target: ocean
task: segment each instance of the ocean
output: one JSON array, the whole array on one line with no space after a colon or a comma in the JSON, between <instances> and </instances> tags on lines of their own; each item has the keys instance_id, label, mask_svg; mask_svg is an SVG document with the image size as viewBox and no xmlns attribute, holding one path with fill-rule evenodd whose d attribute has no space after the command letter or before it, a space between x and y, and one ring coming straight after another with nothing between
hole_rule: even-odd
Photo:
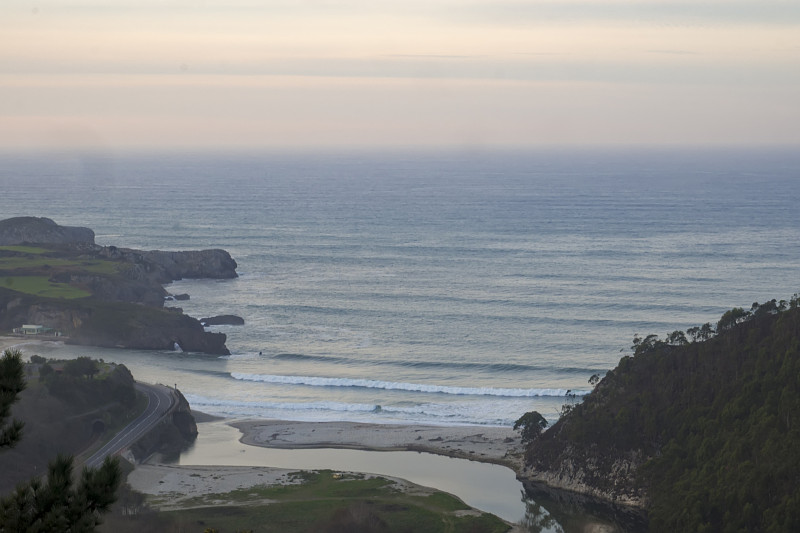
<instances>
[{"instance_id":1,"label":"ocean","mask_svg":"<svg viewBox=\"0 0 800 533\"><path fill-rule=\"evenodd\" d=\"M243 317L246 325L211 327L226 334L231 356L37 345L25 351L58 358L86 355L126 364L139 380L178 385L194 409L222 416L310 420L508 426L526 411L538 410L552 423L563 406L589 391L588 377L611 370L630 347L634 334L665 334L716 320L727 308L789 297L800 289L800 151L787 149L614 149L505 151L285 153L65 153L0 155L1 216L46 216L61 224L92 227L98 244L145 249L178 250L225 248L239 264L237 280L182 280L167 286L171 293L189 293L190 301L170 302L194 317L233 314Z\"/></svg>"}]
</instances>

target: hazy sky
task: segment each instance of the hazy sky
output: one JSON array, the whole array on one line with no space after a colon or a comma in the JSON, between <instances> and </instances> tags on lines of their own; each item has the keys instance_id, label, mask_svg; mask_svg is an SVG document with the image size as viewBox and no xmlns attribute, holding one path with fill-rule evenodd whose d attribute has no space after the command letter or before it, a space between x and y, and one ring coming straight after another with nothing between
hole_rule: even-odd
<instances>
[{"instance_id":1,"label":"hazy sky","mask_svg":"<svg viewBox=\"0 0 800 533\"><path fill-rule=\"evenodd\" d=\"M577 0L363 0L1 0L0 5L0 148L47 148L65 146L93 148L220 148L378 146L526 146L597 143L764 144L800 144L800 0Z\"/></svg>"}]
</instances>

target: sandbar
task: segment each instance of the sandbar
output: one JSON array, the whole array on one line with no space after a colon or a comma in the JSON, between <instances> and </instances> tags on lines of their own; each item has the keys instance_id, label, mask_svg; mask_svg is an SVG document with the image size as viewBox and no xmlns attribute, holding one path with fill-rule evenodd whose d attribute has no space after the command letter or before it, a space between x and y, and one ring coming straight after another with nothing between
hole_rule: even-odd
<instances>
[{"instance_id":1,"label":"sandbar","mask_svg":"<svg viewBox=\"0 0 800 533\"><path fill-rule=\"evenodd\" d=\"M296 449L305 448L342 448L377 451L417 451L504 465L518 472L522 467L524 450L519 433L511 428L484 426L441 426L378 424L347 422L306 422L271 420L244 420L230 423L243 433L241 443L255 446Z\"/></svg>"}]
</instances>

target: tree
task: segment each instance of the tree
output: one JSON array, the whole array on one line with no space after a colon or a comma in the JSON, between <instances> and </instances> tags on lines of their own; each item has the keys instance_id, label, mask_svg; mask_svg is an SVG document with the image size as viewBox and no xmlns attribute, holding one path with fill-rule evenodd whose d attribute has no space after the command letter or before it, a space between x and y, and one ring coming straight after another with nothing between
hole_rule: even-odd
<instances>
[{"instance_id":1,"label":"tree","mask_svg":"<svg viewBox=\"0 0 800 533\"><path fill-rule=\"evenodd\" d=\"M109 511L112 504L116 499L116 491L123 477L117 458L107 457L98 469L83 468L77 487L74 483L73 468L73 457L60 454L49 464L47 478L45 482L37 477L18 486L14 492L0 501L0 522L3 526L3 531L29 531L58 532L62 531L91 532L100 522L101 515Z\"/></svg>"},{"instance_id":2,"label":"tree","mask_svg":"<svg viewBox=\"0 0 800 533\"><path fill-rule=\"evenodd\" d=\"M36 478L19 485L15 491L0 501L0 531L75 532L91 532L100 521L100 516L109 510L116 497L116 491L120 484L122 475L118 459L107 457L99 469L84 468L77 486L73 486L73 457L59 454L49 465L46 481ZM10 408L25 387L21 353L17 350L5 350L0 362L0 449L13 447L22 437L23 422L14 419L6 428L6 420L10 415Z\"/></svg>"},{"instance_id":3,"label":"tree","mask_svg":"<svg viewBox=\"0 0 800 533\"><path fill-rule=\"evenodd\" d=\"M547 420L537 411L532 411L524 414L514 424L513 429L516 430L521 428L521 434L523 442L527 443L537 439L542 430L546 428L548 424Z\"/></svg>"},{"instance_id":4,"label":"tree","mask_svg":"<svg viewBox=\"0 0 800 533\"><path fill-rule=\"evenodd\" d=\"M46 358L35 354L30 356L30 362L34 364L43 364L47 363L47 359Z\"/></svg>"},{"instance_id":5,"label":"tree","mask_svg":"<svg viewBox=\"0 0 800 533\"><path fill-rule=\"evenodd\" d=\"M717 331L722 331L730 329L750 316L750 313L739 307L735 307L724 313L718 322L717 327Z\"/></svg>"},{"instance_id":6,"label":"tree","mask_svg":"<svg viewBox=\"0 0 800 533\"><path fill-rule=\"evenodd\" d=\"M6 420L10 415L11 406L18 400L18 395L26 386L23 370L22 355L20 351L7 349L0 360L0 449L13 447L21 439L24 422L13 418L7 427Z\"/></svg>"},{"instance_id":7,"label":"tree","mask_svg":"<svg viewBox=\"0 0 800 533\"><path fill-rule=\"evenodd\" d=\"M83 356L67 362L64 366L64 371L68 374L77 377L85 376L91 378L98 373L98 366L96 361L88 357Z\"/></svg>"},{"instance_id":8,"label":"tree","mask_svg":"<svg viewBox=\"0 0 800 533\"><path fill-rule=\"evenodd\" d=\"M688 343L686 336L683 331L676 330L666 336L666 342L671 345L684 345Z\"/></svg>"}]
</instances>

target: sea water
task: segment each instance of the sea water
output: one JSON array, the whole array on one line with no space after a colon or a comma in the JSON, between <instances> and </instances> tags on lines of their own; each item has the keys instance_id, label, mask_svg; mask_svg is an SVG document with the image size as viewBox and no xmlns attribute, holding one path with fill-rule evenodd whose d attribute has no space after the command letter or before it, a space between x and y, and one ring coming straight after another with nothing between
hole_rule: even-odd
<instances>
[{"instance_id":1,"label":"sea water","mask_svg":"<svg viewBox=\"0 0 800 533\"><path fill-rule=\"evenodd\" d=\"M311 420L509 426L524 412L537 409L552 423L563 406L589 391L588 377L607 373L629 349L634 334L664 334L715 320L728 308L788 297L800 289L800 154L790 150L583 149L546 151L241 154L5 154L0 157L1 216L48 216L60 224L92 227L98 244L145 249L182 250L224 247L238 263L239 278L231 280L179 280L166 288L173 293L189 293L190 301L168 302L195 317L232 314L245 318L245 325L209 328L226 334L231 356L59 347L58 356L90 355L127 364L139 380L178 385L195 409L222 416ZM36 347L44 356L56 348Z\"/></svg>"}]
</instances>

